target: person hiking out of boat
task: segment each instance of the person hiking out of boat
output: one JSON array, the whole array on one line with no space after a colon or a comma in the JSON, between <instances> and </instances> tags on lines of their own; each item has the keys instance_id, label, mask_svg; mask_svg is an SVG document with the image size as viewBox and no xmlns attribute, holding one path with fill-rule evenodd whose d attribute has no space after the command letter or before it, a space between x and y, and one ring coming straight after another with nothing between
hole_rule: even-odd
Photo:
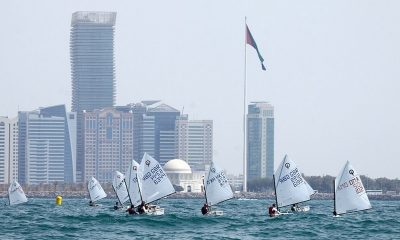
<instances>
[{"instance_id":1,"label":"person hiking out of boat","mask_svg":"<svg viewBox=\"0 0 400 240\"><path fill-rule=\"evenodd\" d=\"M96 206L94 202L90 200L89 202L89 206Z\"/></svg>"},{"instance_id":2,"label":"person hiking out of boat","mask_svg":"<svg viewBox=\"0 0 400 240\"><path fill-rule=\"evenodd\" d=\"M114 210L118 210L120 207L119 206L119 202L116 202L114 208Z\"/></svg>"},{"instance_id":3,"label":"person hiking out of boat","mask_svg":"<svg viewBox=\"0 0 400 240\"><path fill-rule=\"evenodd\" d=\"M277 210L275 202L274 204L271 204L273 205L269 207L269 213L270 217L272 217L280 214L281 213Z\"/></svg>"},{"instance_id":4,"label":"person hiking out of boat","mask_svg":"<svg viewBox=\"0 0 400 240\"><path fill-rule=\"evenodd\" d=\"M208 213L208 205L206 202L201 209L202 214L205 215Z\"/></svg>"},{"instance_id":5,"label":"person hiking out of boat","mask_svg":"<svg viewBox=\"0 0 400 240\"><path fill-rule=\"evenodd\" d=\"M143 202L139 205L138 210L139 214L142 214L146 212L146 205L144 201L141 201Z\"/></svg>"},{"instance_id":6,"label":"person hiking out of boat","mask_svg":"<svg viewBox=\"0 0 400 240\"><path fill-rule=\"evenodd\" d=\"M291 208L291 211L294 212L299 211L300 208L299 208L298 204L293 204Z\"/></svg>"},{"instance_id":7,"label":"person hiking out of boat","mask_svg":"<svg viewBox=\"0 0 400 240\"><path fill-rule=\"evenodd\" d=\"M137 212L135 210L134 206L132 205L125 211L129 213L127 214L137 214Z\"/></svg>"}]
</instances>

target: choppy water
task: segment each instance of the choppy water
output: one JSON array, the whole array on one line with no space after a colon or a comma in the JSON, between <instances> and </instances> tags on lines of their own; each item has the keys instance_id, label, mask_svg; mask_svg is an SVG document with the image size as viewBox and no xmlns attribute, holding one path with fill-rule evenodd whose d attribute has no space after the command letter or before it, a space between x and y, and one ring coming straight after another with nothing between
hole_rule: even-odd
<instances>
[{"instance_id":1,"label":"choppy water","mask_svg":"<svg viewBox=\"0 0 400 240\"><path fill-rule=\"evenodd\" d=\"M307 203L311 206L311 211L307 213L301 213L270 218L267 216L266 205L270 204L273 200L231 200L221 204L218 209L224 211L224 216L204 216L199 212L204 200L198 199L164 199L158 203L165 208L165 216L128 215L124 212L111 210L115 201L109 199L99 201L104 205L96 208L87 206L89 200L81 199L63 199L63 206L56 206L53 199L29 199L29 203L16 206L0 206L0 239L164 239L264 239L268 238L281 239L400 239L400 202L392 201L372 201L373 209L368 211L351 214L338 218L333 218L331 214L332 208L332 201L322 200L313 200Z\"/></svg>"}]
</instances>

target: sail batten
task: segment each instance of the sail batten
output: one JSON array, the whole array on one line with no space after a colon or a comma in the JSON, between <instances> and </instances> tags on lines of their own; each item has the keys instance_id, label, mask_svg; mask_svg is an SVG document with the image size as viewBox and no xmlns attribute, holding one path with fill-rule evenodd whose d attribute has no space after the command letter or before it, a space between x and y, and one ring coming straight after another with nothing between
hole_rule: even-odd
<instances>
[{"instance_id":1,"label":"sail batten","mask_svg":"<svg viewBox=\"0 0 400 240\"><path fill-rule=\"evenodd\" d=\"M214 205L233 198L233 194L232 190L223 170L217 166L212 161L210 167L205 179L206 179L204 187L207 197L206 201L209 206Z\"/></svg>"},{"instance_id":2,"label":"sail batten","mask_svg":"<svg viewBox=\"0 0 400 240\"><path fill-rule=\"evenodd\" d=\"M286 154L274 175L279 177L278 178L274 177L274 181L276 194L276 201L278 207L283 207L303 202L309 201L312 194L315 192L302 176L302 174L298 168L294 161L290 160Z\"/></svg>"},{"instance_id":3,"label":"sail batten","mask_svg":"<svg viewBox=\"0 0 400 240\"><path fill-rule=\"evenodd\" d=\"M369 209L372 207L369 200L359 174L355 170L348 160L339 174L334 183L335 189L335 201L334 199L335 210L337 214L343 214L351 212L355 212Z\"/></svg>"},{"instance_id":4,"label":"sail batten","mask_svg":"<svg viewBox=\"0 0 400 240\"><path fill-rule=\"evenodd\" d=\"M129 200L129 197L126 186L124 182L125 177L121 172L117 171L115 171L115 174L113 179L113 183L112 185L115 192L119 201L121 204L122 205Z\"/></svg>"},{"instance_id":5,"label":"sail batten","mask_svg":"<svg viewBox=\"0 0 400 240\"><path fill-rule=\"evenodd\" d=\"M175 193L175 189L160 164L152 157L146 153L145 153L139 166L139 169L137 175L139 188L141 193L142 199L145 203L150 203L172 194Z\"/></svg>"},{"instance_id":6,"label":"sail batten","mask_svg":"<svg viewBox=\"0 0 400 240\"><path fill-rule=\"evenodd\" d=\"M9 186L8 191L9 201L9 205L14 205L27 202L28 200L22 188L19 183L15 180L14 180L12 184Z\"/></svg>"},{"instance_id":7,"label":"sail batten","mask_svg":"<svg viewBox=\"0 0 400 240\"><path fill-rule=\"evenodd\" d=\"M93 177L92 176L90 180L88 183L88 187L89 195L91 199L92 202L94 202L104 198L107 196L99 182Z\"/></svg>"}]
</instances>

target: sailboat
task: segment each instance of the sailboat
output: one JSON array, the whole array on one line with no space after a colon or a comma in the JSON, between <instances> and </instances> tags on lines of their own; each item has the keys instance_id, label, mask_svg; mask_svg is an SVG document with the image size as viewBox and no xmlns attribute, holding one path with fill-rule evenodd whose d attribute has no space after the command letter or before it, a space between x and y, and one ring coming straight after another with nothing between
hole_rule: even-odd
<instances>
[{"instance_id":1,"label":"sailboat","mask_svg":"<svg viewBox=\"0 0 400 240\"><path fill-rule=\"evenodd\" d=\"M139 164L134 160L132 160L126 172L125 184L127 189L128 196L131 204L135 207L137 207L141 204L142 200L142 199L139 186L138 178L138 174Z\"/></svg>"},{"instance_id":2,"label":"sailboat","mask_svg":"<svg viewBox=\"0 0 400 240\"><path fill-rule=\"evenodd\" d=\"M174 193L175 193L175 189L161 166L154 158L149 155L150 154L145 153L139 166L138 173L138 183L142 201L146 204L150 204L151 203ZM151 215L164 215L164 209L156 205L150 207L146 212L146 214Z\"/></svg>"},{"instance_id":3,"label":"sailboat","mask_svg":"<svg viewBox=\"0 0 400 240\"><path fill-rule=\"evenodd\" d=\"M233 198L233 193L230 185L224 173L223 169L222 169L217 166L212 161L208 172L206 175L204 185L205 199L208 206L209 210L207 214L212 215L223 215L223 211L211 210L211 207L217 204L230 199Z\"/></svg>"},{"instance_id":4,"label":"sailboat","mask_svg":"<svg viewBox=\"0 0 400 240\"><path fill-rule=\"evenodd\" d=\"M310 199L310 196L314 194L315 192L302 176L302 174L298 168L294 161L290 160L286 154L273 176L274 182L276 202L277 208L282 207L288 206L311 200ZM311 207L307 206L303 206L305 207L295 209L298 211L309 211Z\"/></svg>"},{"instance_id":5,"label":"sailboat","mask_svg":"<svg viewBox=\"0 0 400 240\"><path fill-rule=\"evenodd\" d=\"M124 181L125 177L121 172L117 171L115 171L115 174L113 180L112 186L116 194L118 200L121 206L123 206L124 203L129 200L129 196L127 190L126 185Z\"/></svg>"},{"instance_id":6,"label":"sailboat","mask_svg":"<svg viewBox=\"0 0 400 240\"><path fill-rule=\"evenodd\" d=\"M22 188L19 183L18 183L15 179L11 185L10 185L8 189L9 205L14 205L27 202L28 200Z\"/></svg>"},{"instance_id":7,"label":"sailboat","mask_svg":"<svg viewBox=\"0 0 400 240\"><path fill-rule=\"evenodd\" d=\"M104 191L99 182L93 177L92 176L90 180L88 183L88 190L91 201L91 203L95 205L95 201L97 201L106 197L107 195Z\"/></svg>"},{"instance_id":8,"label":"sailboat","mask_svg":"<svg viewBox=\"0 0 400 240\"><path fill-rule=\"evenodd\" d=\"M348 160L339 174L334 181L334 214L335 216L347 213L360 211L369 209L372 207L369 200L359 174L355 170Z\"/></svg>"}]
</instances>

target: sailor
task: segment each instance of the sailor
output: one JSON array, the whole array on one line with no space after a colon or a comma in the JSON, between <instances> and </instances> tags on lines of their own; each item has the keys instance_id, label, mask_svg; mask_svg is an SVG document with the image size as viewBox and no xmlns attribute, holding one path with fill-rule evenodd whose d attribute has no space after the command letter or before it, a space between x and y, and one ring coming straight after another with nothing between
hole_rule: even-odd
<instances>
[{"instance_id":1,"label":"sailor","mask_svg":"<svg viewBox=\"0 0 400 240\"><path fill-rule=\"evenodd\" d=\"M272 217L273 217L280 214L281 213L277 210L275 202L274 204L271 204L273 205L269 207L269 216Z\"/></svg>"},{"instance_id":2,"label":"sailor","mask_svg":"<svg viewBox=\"0 0 400 240\"><path fill-rule=\"evenodd\" d=\"M205 215L208 213L208 205L206 202L201 209L202 214Z\"/></svg>"},{"instance_id":3,"label":"sailor","mask_svg":"<svg viewBox=\"0 0 400 240\"><path fill-rule=\"evenodd\" d=\"M336 216L337 216L337 212L335 211L333 211L333 215Z\"/></svg>"},{"instance_id":4,"label":"sailor","mask_svg":"<svg viewBox=\"0 0 400 240\"><path fill-rule=\"evenodd\" d=\"M144 201L141 201L143 202L139 205L138 210L139 214L142 214L146 212L146 205Z\"/></svg>"},{"instance_id":5,"label":"sailor","mask_svg":"<svg viewBox=\"0 0 400 240\"><path fill-rule=\"evenodd\" d=\"M114 208L114 210L118 210L119 208L119 204L120 203L116 202Z\"/></svg>"},{"instance_id":6,"label":"sailor","mask_svg":"<svg viewBox=\"0 0 400 240\"><path fill-rule=\"evenodd\" d=\"M96 204L94 202L90 200L89 202L89 206L96 206Z\"/></svg>"},{"instance_id":7,"label":"sailor","mask_svg":"<svg viewBox=\"0 0 400 240\"><path fill-rule=\"evenodd\" d=\"M298 204L293 204L291 208L291 211L294 212L299 211L299 209Z\"/></svg>"},{"instance_id":8,"label":"sailor","mask_svg":"<svg viewBox=\"0 0 400 240\"><path fill-rule=\"evenodd\" d=\"M137 214L137 212L135 210L134 205L132 205L125 211L129 213L127 214Z\"/></svg>"}]
</instances>

